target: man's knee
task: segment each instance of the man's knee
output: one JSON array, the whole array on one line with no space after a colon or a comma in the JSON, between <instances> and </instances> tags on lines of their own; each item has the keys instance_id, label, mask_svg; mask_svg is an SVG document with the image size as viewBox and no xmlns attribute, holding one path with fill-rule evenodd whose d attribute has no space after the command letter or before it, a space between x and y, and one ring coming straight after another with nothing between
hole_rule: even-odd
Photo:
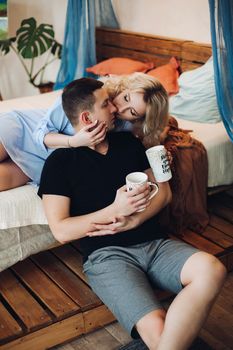
<instances>
[{"instance_id":1,"label":"man's knee","mask_svg":"<svg viewBox=\"0 0 233 350\"><path fill-rule=\"evenodd\" d=\"M158 344L159 340L164 328L164 325L166 314L165 310L161 309L159 309L151 312L144 316L137 322L136 327L137 330L143 340L147 345L150 348L154 348Z\"/></svg>"},{"instance_id":2,"label":"man's knee","mask_svg":"<svg viewBox=\"0 0 233 350\"><path fill-rule=\"evenodd\" d=\"M204 252L198 252L190 257L186 262L181 272L181 281L184 286L192 282L196 282L198 285L198 281L202 285L209 285L209 287L219 289L217 288L221 288L226 276L226 269L224 265L214 256Z\"/></svg>"}]
</instances>

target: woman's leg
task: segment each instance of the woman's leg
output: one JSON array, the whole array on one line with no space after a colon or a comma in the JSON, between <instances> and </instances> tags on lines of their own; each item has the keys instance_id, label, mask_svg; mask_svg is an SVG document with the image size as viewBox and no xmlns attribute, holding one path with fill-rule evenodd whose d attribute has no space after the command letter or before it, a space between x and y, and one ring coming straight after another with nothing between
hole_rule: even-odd
<instances>
[{"instance_id":1,"label":"woman's leg","mask_svg":"<svg viewBox=\"0 0 233 350\"><path fill-rule=\"evenodd\" d=\"M1 162L7 159L8 158L9 158L8 154L5 149L3 145L0 143L0 162Z\"/></svg>"},{"instance_id":2,"label":"woman's leg","mask_svg":"<svg viewBox=\"0 0 233 350\"><path fill-rule=\"evenodd\" d=\"M30 180L23 172L9 157L5 149L1 143L0 144L0 191L2 191L10 189L24 185Z\"/></svg>"}]
</instances>

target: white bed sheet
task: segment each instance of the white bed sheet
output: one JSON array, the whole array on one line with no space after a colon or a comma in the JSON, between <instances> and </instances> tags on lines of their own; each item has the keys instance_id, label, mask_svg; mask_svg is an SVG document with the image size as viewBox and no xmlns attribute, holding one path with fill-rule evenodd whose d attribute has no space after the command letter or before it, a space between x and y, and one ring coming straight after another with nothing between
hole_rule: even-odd
<instances>
[{"instance_id":1,"label":"white bed sheet","mask_svg":"<svg viewBox=\"0 0 233 350\"><path fill-rule=\"evenodd\" d=\"M181 119L176 117L180 128L192 130L194 131L191 134L193 137L202 142L205 147L207 151L208 161L208 187L213 187L223 185L228 185L233 184L233 144L230 140L228 136L224 126L222 122L216 123L217 124L198 123L186 120Z\"/></svg>"}]
</instances>

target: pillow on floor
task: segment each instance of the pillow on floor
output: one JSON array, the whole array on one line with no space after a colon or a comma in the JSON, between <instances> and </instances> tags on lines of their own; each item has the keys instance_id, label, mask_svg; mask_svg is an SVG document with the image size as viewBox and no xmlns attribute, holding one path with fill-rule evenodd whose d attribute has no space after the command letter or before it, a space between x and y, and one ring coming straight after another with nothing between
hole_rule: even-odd
<instances>
[{"instance_id":1,"label":"pillow on floor","mask_svg":"<svg viewBox=\"0 0 233 350\"><path fill-rule=\"evenodd\" d=\"M222 120L220 116L216 98L214 75L213 61L212 56L204 65L196 69L182 73L178 80L179 86L179 93L174 96L170 97L169 106L170 114L176 117L197 122L208 123L216 123Z\"/></svg>"}]
</instances>

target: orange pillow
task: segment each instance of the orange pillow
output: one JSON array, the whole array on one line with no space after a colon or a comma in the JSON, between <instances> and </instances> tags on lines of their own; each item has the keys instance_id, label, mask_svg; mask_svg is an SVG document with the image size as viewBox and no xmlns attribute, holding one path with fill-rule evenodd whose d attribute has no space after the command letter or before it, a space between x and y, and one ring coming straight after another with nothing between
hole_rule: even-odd
<instances>
[{"instance_id":1,"label":"orange pillow","mask_svg":"<svg viewBox=\"0 0 233 350\"><path fill-rule=\"evenodd\" d=\"M153 68L154 68L154 66L153 62L143 62L134 60L127 58L118 57L114 57L103 61L91 67L86 68L86 71L89 72L93 73L97 75L102 75L102 76L110 74L116 75L129 74L136 72L145 72Z\"/></svg>"},{"instance_id":2,"label":"orange pillow","mask_svg":"<svg viewBox=\"0 0 233 350\"><path fill-rule=\"evenodd\" d=\"M169 63L158 67L158 68L153 69L146 73L158 79L162 84L168 93L170 95L178 93L179 89L178 81L179 73L179 64L176 59L175 57L172 57L169 62Z\"/></svg>"}]
</instances>

